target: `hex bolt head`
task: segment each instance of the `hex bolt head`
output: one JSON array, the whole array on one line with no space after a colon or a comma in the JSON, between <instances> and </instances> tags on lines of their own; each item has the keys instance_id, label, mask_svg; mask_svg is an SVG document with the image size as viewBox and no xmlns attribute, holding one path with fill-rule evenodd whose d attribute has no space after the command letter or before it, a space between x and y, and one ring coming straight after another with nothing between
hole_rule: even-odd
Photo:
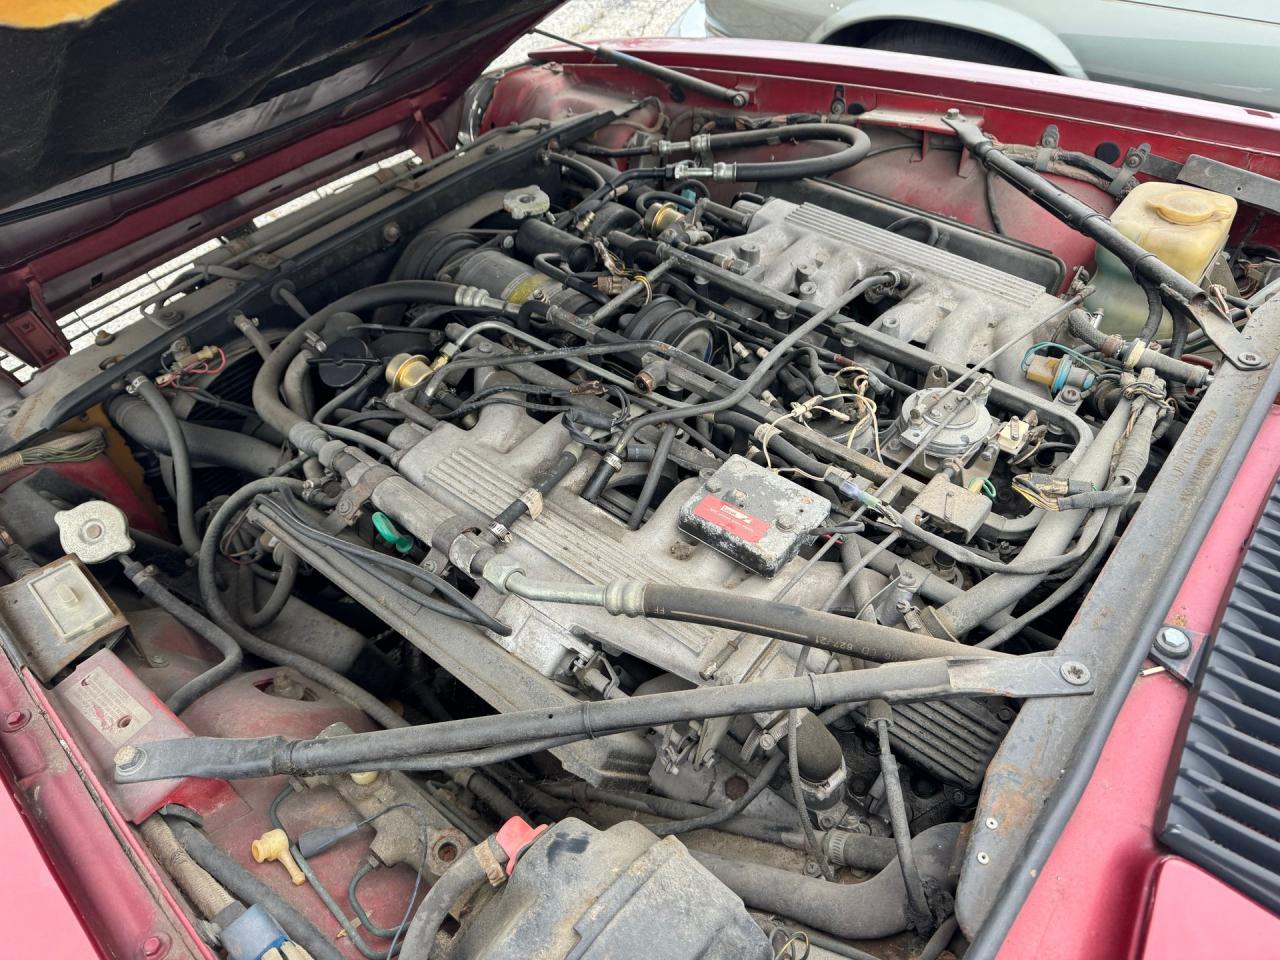
<instances>
[{"instance_id":1,"label":"hex bolt head","mask_svg":"<svg viewBox=\"0 0 1280 960\"><path fill-rule=\"evenodd\" d=\"M1090 671L1084 664L1077 661L1067 661L1060 667L1060 673L1063 679L1071 685L1082 686L1088 683L1091 677Z\"/></svg>"},{"instance_id":2,"label":"hex bolt head","mask_svg":"<svg viewBox=\"0 0 1280 960\"><path fill-rule=\"evenodd\" d=\"M1156 652L1168 657L1178 659L1187 657L1191 651L1191 642L1189 636L1179 628L1168 626L1162 628L1158 631L1154 645Z\"/></svg>"},{"instance_id":3,"label":"hex bolt head","mask_svg":"<svg viewBox=\"0 0 1280 960\"><path fill-rule=\"evenodd\" d=\"M133 773L142 767L145 762L145 753L137 747L129 745L123 747L115 754L114 763L119 773Z\"/></svg>"}]
</instances>

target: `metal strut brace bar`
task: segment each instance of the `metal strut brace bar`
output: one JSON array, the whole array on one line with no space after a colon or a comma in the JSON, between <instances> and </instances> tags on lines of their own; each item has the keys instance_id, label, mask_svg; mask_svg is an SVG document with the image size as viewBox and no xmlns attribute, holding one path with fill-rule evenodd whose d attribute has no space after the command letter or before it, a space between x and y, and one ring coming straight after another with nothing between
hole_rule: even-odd
<instances>
[{"instance_id":1,"label":"metal strut brace bar","mask_svg":"<svg viewBox=\"0 0 1280 960\"><path fill-rule=\"evenodd\" d=\"M192 737L125 747L116 755L116 781L135 782L186 776L237 778L361 771L402 766L428 770L432 755L444 757L458 752L565 737L584 739L640 728L702 718L801 708L817 711L831 705L876 699L903 702L977 696L996 696L1020 699L1085 695L1092 691L1092 673L1083 661L1057 657L1029 656L1005 659L929 659L830 674L813 675L585 703L559 708L530 710L317 740L290 740L280 736L243 739Z\"/></svg>"}]
</instances>

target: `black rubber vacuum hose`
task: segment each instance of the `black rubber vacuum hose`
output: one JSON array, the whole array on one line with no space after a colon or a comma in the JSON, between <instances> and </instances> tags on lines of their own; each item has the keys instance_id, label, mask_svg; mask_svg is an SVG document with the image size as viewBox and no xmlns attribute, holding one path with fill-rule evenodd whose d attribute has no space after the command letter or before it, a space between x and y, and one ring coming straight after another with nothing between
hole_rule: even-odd
<instances>
[{"instance_id":1,"label":"black rubber vacuum hose","mask_svg":"<svg viewBox=\"0 0 1280 960\"><path fill-rule=\"evenodd\" d=\"M180 714L196 700L237 672L243 660L241 648L228 633L159 584L143 565L126 556L120 558L125 573L142 595L217 648L222 656L221 661L190 680L171 695L165 704L176 714Z\"/></svg>"},{"instance_id":2,"label":"black rubber vacuum hose","mask_svg":"<svg viewBox=\"0 0 1280 960\"><path fill-rule=\"evenodd\" d=\"M261 639L238 623L227 608L218 590L215 567L219 543L230 521L260 493L288 491L301 492L304 481L289 478L271 477L254 481L230 495L211 519L199 552L199 583L202 600L208 612L222 624L243 650L277 665L288 667L332 691L367 714L385 728L407 726L405 720L367 691L338 673L306 657Z\"/></svg>"},{"instance_id":3,"label":"black rubber vacuum hose","mask_svg":"<svg viewBox=\"0 0 1280 960\"><path fill-rule=\"evenodd\" d=\"M401 960L428 960L435 943L436 935L448 913L450 907L468 891L488 880L485 865L479 858L476 847L471 849L451 866L430 889L415 913L407 931L400 955ZM487 847L489 857L499 864L505 864L508 858L507 852L490 836L481 843Z\"/></svg>"},{"instance_id":4,"label":"black rubber vacuum hose","mask_svg":"<svg viewBox=\"0 0 1280 960\"><path fill-rule=\"evenodd\" d=\"M989 652L964 644L795 605L743 596L729 592L647 582L643 594L643 614L648 617L713 626L772 637L880 663L920 660L942 657L969 657Z\"/></svg>"},{"instance_id":5,"label":"black rubber vacuum hose","mask_svg":"<svg viewBox=\"0 0 1280 960\"><path fill-rule=\"evenodd\" d=\"M181 544L188 554L195 555L200 550L200 538L194 517L194 495L190 456L185 436L177 418L167 401L150 379L138 372L130 377L131 388L154 412L167 438L173 466L177 521Z\"/></svg>"},{"instance_id":6,"label":"black rubber vacuum hose","mask_svg":"<svg viewBox=\"0 0 1280 960\"><path fill-rule=\"evenodd\" d=\"M814 123L792 125L710 135L707 139L712 151L791 141L820 140L841 140L849 145L843 149L826 155L790 160L732 164L734 179L739 182L766 182L821 177L849 168L865 158L871 147L870 137L859 128L836 124Z\"/></svg>"},{"instance_id":7,"label":"black rubber vacuum hose","mask_svg":"<svg viewBox=\"0 0 1280 960\"><path fill-rule=\"evenodd\" d=\"M192 463L227 467L252 476L270 475L282 459L280 451L276 446L251 436L187 421L179 421ZM140 445L167 455L172 453L168 433L150 406L141 400L121 395L107 405L107 413L119 429Z\"/></svg>"},{"instance_id":8,"label":"black rubber vacuum hose","mask_svg":"<svg viewBox=\"0 0 1280 960\"><path fill-rule=\"evenodd\" d=\"M897 859L867 881L855 884L834 883L754 863L742 862L699 851L692 851L696 859L752 908L784 916L842 938L855 940L876 939L901 933L908 928L906 892ZM937 889L945 889L961 826L957 823L943 823L922 831L911 842L922 875Z\"/></svg>"},{"instance_id":9,"label":"black rubber vacuum hose","mask_svg":"<svg viewBox=\"0 0 1280 960\"><path fill-rule=\"evenodd\" d=\"M169 825L178 841L196 863L232 894L246 903L260 905L276 920L294 942L308 951L315 960L344 960L344 956L330 939L319 931L310 921L269 887L250 873L223 850L214 845L202 832L190 823L180 818L170 817L164 821Z\"/></svg>"},{"instance_id":10,"label":"black rubber vacuum hose","mask_svg":"<svg viewBox=\"0 0 1280 960\"><path fill-rule=\"evenodd\" d=\"M303 418L287 407L279 397L280 382L288 365L305 341L307 334L319 330L336 312L356 312L396 303L430 303L454 306L459 288L456 284L420 280L386 283L364 288L332 302L301 323L282 340L261 367L254 381L252 397L253 406L265 422L285 435L297 424L305 422Z\"/></svg>"}]
</instances>

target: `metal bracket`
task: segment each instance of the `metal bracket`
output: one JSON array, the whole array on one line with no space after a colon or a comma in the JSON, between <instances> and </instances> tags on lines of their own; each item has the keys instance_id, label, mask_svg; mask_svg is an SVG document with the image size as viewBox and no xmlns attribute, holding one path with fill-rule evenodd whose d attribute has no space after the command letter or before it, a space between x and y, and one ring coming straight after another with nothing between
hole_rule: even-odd
<instances>
[{"instance_id":1,"label":"metal bracket","mask_svg":"<svg viewBox=\"0 0 1280 960\"><path fill-rule=\"evenodd\" d=\"M1116 197L1122 197L1128 193L1136 183L1135 174L1142 169L1150 155L1151 145L1147 143L1142 143L1134 147L1130 147L1122 163L1118 166L1117 171L1107 189L1108 193Z\"/></svg>"},{"instance_id":2,"label":"metal bracket","mask_svg":"<svg viewBox=\"0 0 1280 960\"><path fill-rule=\"evenodd\" d=\"M1060 141L1059 130L1055 124L1049 124L1045 129L1041 137L1035 163L1035 169L1042 173L1047 170L1054 152L1059 146Z\"/></svg>"},{"instance_id":3,"label":"metal bracket","mask_svg":"<svg viewBox=\"0 0 1280 960\"><path fill-rule=\"evenodd\" d=\"M1183 301L1183 306L1194 322L1229 364L1239 369L1259 369L1270 365L1266 357L1252 347L1252 338L1238 328L1216 308L1207 293L1201 292L1191 301Z\"/></svg>"},{"instance_id":4,"label":"metal bracket","mask_svg":"<svg viewBox=\"0 0 1280 960\"><path fill-rule=\"evenodd\" d=\"M1164 624L1153 641L1149 658L1170 674L1189 686L1193 684L1198 671L1202 653L1206 647L1209 635L1175 624Z\"/></svg>"},{"instance_id":5,"label":"metal bracket","mask_svg":"<svg viewBox=\"0 0 1280 960\"><path fill-rule=\"evenodd\" d=\"M1181 182L1217 192L1232 197L1238 201L1274 213L1280 213L1280 181L1269 177L1202 156L1192 154L1182 166L1176 178Z\"/></svg>"}]
</instances>

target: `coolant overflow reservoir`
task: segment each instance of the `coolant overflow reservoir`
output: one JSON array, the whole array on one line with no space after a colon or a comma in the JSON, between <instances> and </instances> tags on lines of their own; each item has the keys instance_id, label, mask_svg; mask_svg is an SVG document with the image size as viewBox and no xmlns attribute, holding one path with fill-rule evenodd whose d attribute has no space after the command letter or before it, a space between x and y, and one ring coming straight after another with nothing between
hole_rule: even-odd
<instances>
[{"instance_id":1,"label":"coolant overflow reservoir","mask_svg":"<svg viewBox=\"0 0 1280 960\"><path fill-rule=\"evenodd\" d=\"M1199 283L1224 246L1237 208L1236 200L1228 196L1186 185L1148 181L1139 185L1128 194L1112 214L1111 223L1122 233L1190 280ZM1102 311L1101 329L1127 337L1135 336L1142 328L1147 316L1146 296L1128 270L1112 253L1099 247L1097 253L1096 292L1087 300L1090 311ZM1171 321L1166 311L1157 336L1168 337L1171 331Z\"/></svg>"}]
</instances>

